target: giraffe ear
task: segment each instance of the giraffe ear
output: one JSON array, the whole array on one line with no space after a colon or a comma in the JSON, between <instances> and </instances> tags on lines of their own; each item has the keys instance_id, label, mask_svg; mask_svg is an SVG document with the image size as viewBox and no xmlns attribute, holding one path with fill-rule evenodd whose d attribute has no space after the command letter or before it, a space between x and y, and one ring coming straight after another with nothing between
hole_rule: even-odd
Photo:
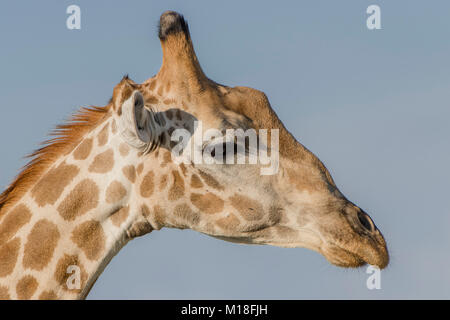
<instances>
[{"instance_id":1,"label":"giraffe ear","mask_svg":"<svg viewBox=\"0 0 450 320\"><path fill-rule=\"evenodd\" d=\"M127 143L136 148L145 150L149 148L157 136L157 130L153 112L145 108L144 99L141 93L137 90L135 90L128 99L123 102L122 108L122 112L118 121L120 133L122 137Z\"/></svg>"}]
</instances>

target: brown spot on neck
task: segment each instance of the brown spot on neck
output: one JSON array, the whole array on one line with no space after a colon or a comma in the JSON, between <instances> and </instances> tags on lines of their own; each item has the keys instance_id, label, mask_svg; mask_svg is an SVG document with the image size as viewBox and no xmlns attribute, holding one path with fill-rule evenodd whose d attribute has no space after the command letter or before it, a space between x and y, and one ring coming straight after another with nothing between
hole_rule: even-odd
<instances>
[{"instance_id":1,"label":"brown spot on neck","mask_svg":"<svg viewBox=\"0 0 450 320\"><path fill-rule=\"evenodd\" d=\"M130 149L128 145L125 143L121 143L119 147L119 151L122 157L126 157L128 154Z\"/></svg>"},{"instance_id":2,"label":"brown spot on neck","mask_svg":"<svg viewBox=\"0 0 450 320\"><path fill-rule=\"evenodd\" d=\"M0 300L10 300L11 298L7 287L3 286L0 286Z\"/></svg>"},{"instance_id":3,"label":"brown spot on neck","mask_svg":"<svg viewBox=\"0 0 450 320\"><path fill-rule=\"evenodd\" d=\"M223 190L224 188L216 179L209 174L200 170L198 171L202 178L205 183L209 186L214 188L218 190Z\"/></svg>"},{"instance_id":4,"label":"brown spot on neck","mask_svg":"<svg viewBox=\"0 0 450 320\"><path fill-rule=\"evenodd\" d=\"M47 204L53 205L60 196L65 188L74 178L78 174L79 170L76 166L72 165L68 165L62 162L58 167L52 169L41 178L31 191L31 193L35 200L38 205L42 207Z\"/></svg>"},{"instance_id":5,"label":"brown spot on neck","mask_svg":"<svg viewBox=\"0 0 450 320\"><path fill-rule=\"evenodd\" d=\"M263 216L263 208L261 204L257 201L250 198L246 196L238 195L237 194L229 198L233 207L238 210L245 220L249 221L260 220Z\"/></svg>"},{"instance_id":6,"label":"brown spot on neck","mask_svg":"<svg viewBox=\"0 0 450 320\"><path fill-rule=\"evenodd\" d=\"M55 279L59 285L63 290L72 292L77 293L81 293L86 284L87 279L88 277L84 267L82 264L78 255L74 255L64 254L64 256L58 260L54 274ZM71 274L67 272L69 266L76 266L80 268L80 289L69 289L67 285L67 281Z\"/></svg>"},{"instance_id":7,"label":"brown spot on neck","mask_svg":"<svg viewBox=\"0 0 450 320\"><path fill-rule=\"evenodd\" d=\"M117 126L116 120L114 118L112 121L111 130L112 134L116 134L118 129Z\"/></svg>"},{"instance_id":8,"label":"brown spot on neck","mask_svg":"<svg viewBox=\"0 0 450 320\"><path fill-rule=\"evenodd\" d=\"M19 280L17 284L16 289L17 296L19 300L27 300L31 299L31 298L35 292L38 286L38 282L37 281L34 277L30 275L26 275Z\"/></svg>"},{"instance_id":9,"label":"brown spot on neck","mask_svg":"<svg viewBox=\"0 0 450 320\"><path fill-rule=\"evenodd\" d=\"M123 207L118 210L111 215L110 218L114 226L118 227L124 222L125 222L129 214L129 206L125 206L127 207Z\"/></svg>"},{"instance_id":10,"label":"brown spot on neck","mask_svg":"<svg viewBox=\"0 0 450 320\"><path fill-rule=\"evenodd\" d=\"M23 266L26 268L40 271L47 266L53 256L57 244L60 237L60 234L56 225L52 222L46 219L40 219L34 226L27 238L27 242L24 249Z\"/></svg>"},{"instance_id":11,"label":"brown spot on neck","mask_svg":"<svg viewBox=\"0 0 450 320\"><path fill-rule=\"evenodd\" d=\"M159 185L159 190L161 191L165 189L167 185L168 181L168 176L167 174L163 174L161 177Z\"/></svg>"},{"instance_id":12,"label":"brown spot on neck","mask_svg":"<svg viewBox=\"0 0 450 320\"><path fill-rule=\"evenodd\" d=\"M176 200L180 198L184 195L185 188L184 186L184 182L181 176L178 171L174 170L172 172L173 180L174 178L173 184L170 189L169 191L169 195L168 196L169 200Z\"/></svg>"},{"instance_id":13,"label":"brown spot on neck","mask_svg":"<svg viewBox=\"0 0 450 320\"><path fill-rule=\"evenodd\" d=\"M31 213L27 207L23 204L19 204L6 216L0 226L0 244L5 243L23 226L30 221L31 217Z\"/></svg>"},{"instance_id":14,"label":"brown spot on neck","mask_svg":"<svg viewBox=\"0 0 450 320\"><path fill-rule=\"evenodd\" d=\"M187 175L187 170L186 166L182 163L180 165L180 169L181 169L184 176L186 177Z\"/></svg>"},{"instance_id":15,"label":"brown spot on neck","mask_svg":"<svg viewBox=\"0 0 450 320\"><path fill-rule=\"evenodd\" d=\"M126 195L127 191L123 185L118 181L113 181L108 187L106 191L106 202L109 203L114 203L118 202L123 199Z\"/></svg>"},{"instance_id":16,"label":"brown spot on neck","mask_svg":"<svg viewBox=\"0 0 450 320\"><path fill-rule=\"evenodd\" d=\"M146 198L151 196L153 194L154 188L154 173L151 171L149 171L144 177L140 186L140 192L141 196Z\"/></svg>"},{"instance_id":17,"label":"brown spot on neck","mask_svg":"<svg viewBox=\"0 0 450 320\"><path fill-rule=\"evenodd\" d=\"M101 153L95 157L93 161L89 167L89 171L91 172L98 173L106 173L112 170L112 169L114 165L114 153L112 149L109 149Z\"/></svg>"},{"instance_id":18,"label":"brown spot on neck","mask_svg":"<svg viewBox=\"0 0 450 320\"><path fill-rule=\"evenodd\" d=\"M152 225L156 230L159 230L166 225L166 213L164 209L160 206L159 205L155 205L152 212L150 212L149 208L145 205L142 206L142 211L145 217L150 220Z\"/></svg>"},{"instance_id":19,"label":"brown spot on neck","mask_svg":"<svg viewBox=\"0 0 450 320\"><path fill-rule=\"evenodd\" d=\"M224 201L220 198L212 193L209 192L205 194L192 193L191 196L191 200L194 205L203 212L207 214L212 214L217 213L222 211L224 207Z\"/></svg>"},{"instance_id":20,"label":"brown spot on neck","mask_svg":"<svg viewBox=\"0 0 450 320\"><path fill-rule=\"evenodd\" d=\"M96 208L98 206L99 196L99 189L97 185L93 180L89 179L84 179L76 185L73 189L60 204L57 209L60 215L67 221L71 221L85 214L92 209Z\"/></svg>"},{"instance_id":21,"label":"brown spot on neck","mask_svg":"<svg viewBox=\"0 0 450 320\"><path fill-rule=\"evenodd\" d=\"M167 164L172 162L171 156L171 152L165 150L161 153L163 153L163 161L161 163L161 167L164 168Z\"/></svg>"},{"instance_id":22,"label":"brown spot on neck","mask_svg":"<svg viewBox=\"0 0 450 320\"><path fill-rule=\"evenodd\" d=\"M236 230L240 223L239 219L233 214L229 214L227 217L218 219L216 222L217 225L221 228L225 230Z\"/></svg>"},{"instance_id":23,"label":"brown spot on neck","mask_svg":"<svg viewBox=\"0 0 450 320\"><path fill-rule=\"evenodd\" d=\"M0 245L0 278L7 276L12 273L16 264L20 247L20 239L17 237L4 244Z\"/></svg>"},{"instance_id":24,"label":"brown spot on neck","mask_svg":"<svg viewBox=\"0 0 450 320\"><path fill-rule=\"evenodd\" d=\"M136 179L136 170L134 166L135 165L130 165L123 167L122 171L125 177L132 183L134 183Z\"/></svg>"},{"instance_id":25,"label":"brown spot on neck","mask_svg":"<svg viewBox=\"0 0 450 320\"><path fill-rule=\"evenodd\" d=\"M194 188L199 188L203 187L203 184L200 179L196 174L192 174L191 179L191 187Z\"/></svg>"},{"instance_id":26,"label":"brown spot on neck","mask_svg":"<svg viewBox=\"0 0 450 320\"><path fill-rule=\"evenodd\" d=\"M45 291L40 294L38 298L40 300L57 300L58 298L58 297L54 291L50 290L49 291Z\"/></svg>"},{"instance_id":27,"label":"brown spot on neck","mask_svg":"<svg viewBox=\"0 0 450 320\"><path fill-rule=\"evenodd\" d=\"M199 223L200 219L199 215L191 209L188 205L184 204L179 204L181 205L177 205L174 209L174 216L175 216L182 220L180 221L184 224L180 227L184 227L189 228L195 226Z\"/></svg>"},{"instance_id":28,"label":"brown spot on neck","mask_svg":"<svg viewBox=\"0 0 450 320\"><path fill-rule=\"evenodd\" d=\"M106 123L99 133L98 138L98 146L103 146L108 142L109 132L109 123Z\"/></svg>"},{"instance_id":29,"label":"brown spot on neck","mask_svg":"<svg viewBox=\"0 0 450 320\"><path fill-rule=\"evenodd\" d=\"M93 140L92 138L88 138L84 140L83 141L75 150L73 154L74 159L77 160L86 160L89 155L92 149L93 145Z\"/></svg>"},{"instance_id":30,"label":"brown spot on neck","mask_svg":"<svg viewBox=\"0 0 450 320\"><path fill-rule=\"evenodd\" d=\"M103 228L99 222L95 220L89 220L76 227L72 233L72 241L81 249L82 249L86 256L90 260L95 260L99 258L104 250L105 246L105 240L106 238L104 233Z\"/></svg>"}]
</instances>

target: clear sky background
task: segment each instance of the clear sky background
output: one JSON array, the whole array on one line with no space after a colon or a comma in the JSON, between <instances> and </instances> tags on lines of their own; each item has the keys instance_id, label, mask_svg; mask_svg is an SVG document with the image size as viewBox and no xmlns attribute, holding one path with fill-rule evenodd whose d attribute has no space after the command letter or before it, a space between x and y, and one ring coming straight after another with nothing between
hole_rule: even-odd
<instances>
[{"instance_id":1,"label":"clear sky background","mask_svg":"<svg viewBox=\"0 0 450 320\"><path fill-rule=\"evenodd\" d=\"M156 74L161 64L161 51L157 33L157 23L162 12L169 9L182 13L188 21L198 57L206 74L215 81L231 86L244 85L263 90L281 119L298 140L315 153L327 166L341 191L369 213L386 238L391 255L391 265L382 271L381 290L367 290L365 268L348 270L332 266L319 254L308 250L232 244L191 231L164 229L132 241L112 260L90 293L89 299L169 299L173 298L238 299L257 298L280 299L329 298L389 299L394 298L450 298L450 141L450 1L367 1L363 0L331 1L116 1L84 0L24 1L0 1L0 167L0 187L5 187L25 163L23 156L38 147L49 131L81 106L106 104L116 84L126 72L138 83ZM366 9L371 3L381 6L382 30L369 31L366 26ZM67 30L66 25L66 7L71 4L80 5L82 13L81 30Z\"/></svg>"}]
</instances>

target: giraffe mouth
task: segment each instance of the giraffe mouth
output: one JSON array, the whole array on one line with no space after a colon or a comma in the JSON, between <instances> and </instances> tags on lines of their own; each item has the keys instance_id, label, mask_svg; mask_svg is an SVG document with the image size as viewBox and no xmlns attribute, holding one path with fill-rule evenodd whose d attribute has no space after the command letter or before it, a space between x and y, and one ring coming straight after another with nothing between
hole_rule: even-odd
<instances>
[{"instance_id":1,"label":"giraffe mouth","mask_svg":"<svg viewBox=\"0 0 450 320\"><path fill-rule=\"evenodd\" d=\"M321 252L329 262L339 267L352 268L357 268L367 264L375 266L381 269L385 268L388 264L389 260L389 256L386 247L375 246L377 247L358 246L357 248L352 247L352 250L336 244L329 244L322 247Z\"/></svg>"}]
</instances>

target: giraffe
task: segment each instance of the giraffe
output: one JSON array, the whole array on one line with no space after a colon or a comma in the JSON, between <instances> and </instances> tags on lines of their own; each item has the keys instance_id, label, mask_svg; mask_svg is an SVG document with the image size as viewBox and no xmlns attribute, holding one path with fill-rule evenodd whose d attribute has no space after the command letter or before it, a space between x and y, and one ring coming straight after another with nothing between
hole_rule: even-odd
<instances>
[{"instance_id":1,"label":"giraffe","mask_svg":"<svg viewBox=\"0 0 450 320\"><path fill-rule=\"evenodd\" d=\"M114 255L132 239L165 228L191 229L223 240L246 244L265 244L283 247L302 247L318 251L332 264L342 267L358 267L368 263L383 268L387 266L389 257L384 238L368 214L347 199L339 190L322 162L288 132L271 107L265 94L249 87L229 87L215 82L206 77L196 57L187 23L181 14L167 10L160 17L159 33L163 54L162 66L157 74L139 85L126 75L115 87L111 100L106 106L84 108L67 123L56 128L56 137L34 153L31 161L0 196L0 299L83 299ZM273 175L260 175L261 164L213 164L176 162L172 156L175 145L172 136L175 129L183 128L192 133L196 130L195 121L202 121L203 129L264 128L279 130L279 170ZM78 267L79 286L68 286L72 266ZM240 150L234 141L233 152Z\"/></svg>"}]
</instances>

